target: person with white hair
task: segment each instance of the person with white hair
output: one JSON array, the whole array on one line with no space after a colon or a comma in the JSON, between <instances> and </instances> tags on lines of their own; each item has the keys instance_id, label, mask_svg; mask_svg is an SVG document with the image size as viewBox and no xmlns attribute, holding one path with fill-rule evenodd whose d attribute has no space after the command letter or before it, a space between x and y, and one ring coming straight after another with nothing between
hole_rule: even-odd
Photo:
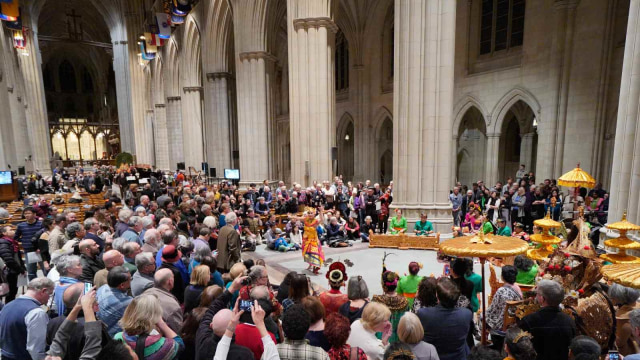
<instances>
[{"instance_id":1,"label":"person with white hair","mask_svg":"<svg viewBox=\"0 0 640 360\"><path fill-rule=\"evenodd\" d=\"M125 238L127 241L136 242L141 245L143 245L139 235L142 231L143 227L143 222L141 217L135 216L131 216L128 221L129 228L122 234L122 238Z\"/></svg>"},{"instance_id":2,"label":"person with white hair","mask_svg":"<svg viewBox=\"0 0 640 360\"><path fill-rule=\"evenodd\" d=\"M121 209L118 213L118 221L115 227L115 236L113 237L121 237L123 233L129 229L129 224L128 226L129 219L133 214L133 212L129 209Z\"/></svg>"},{"instance_id":3,"label":"person with white hair","mask_svg":"<svg viewBox=\"0 0 640 360\"><path fill-rule=\"evenodd\" d=\"M154 257L157 253L161 245L161 233L159 230L151 228L146 231L144 235L144 243L141 249L144 252L148 252L153 253Z\"/></svg>"},{"instance_id":4,"label":"person with white hair","mask_svg":"<svg viewBox=\"0 0 640 360\"><path fill-rule=\"evenodd\" d=\"M240 237L238 233L235 229L238 220L236 214L230 211L225 217L226 225L221 228L219 234L217 242L218 259L218 268L221 273L228 272L234 263L241 261L241 249L242 245Z\"/></svg>"},{"instance_id":5,"label":"person with white hair","mask_svg":"<svg viewBox=\"0 0 640 360\"><path fill-rule=\"evenodd\" d=\"M154 220L152 216L147 215L142 217L142 229L139 236L140 241L144 242L144 234L145 234L147 230L154 228Z\"/></svg>"},{"instance_id":6,"label":"person with white hair","mask_svg":"<svg viewBox=\"0 0 640 360\"><path fill-rule=\"evenodd\" d=\"M215 217L213 216L209 216L205 217L202 223L206 226L211 229L216 229L217 227L217 222Z\"/></svg>"}]
</instances>

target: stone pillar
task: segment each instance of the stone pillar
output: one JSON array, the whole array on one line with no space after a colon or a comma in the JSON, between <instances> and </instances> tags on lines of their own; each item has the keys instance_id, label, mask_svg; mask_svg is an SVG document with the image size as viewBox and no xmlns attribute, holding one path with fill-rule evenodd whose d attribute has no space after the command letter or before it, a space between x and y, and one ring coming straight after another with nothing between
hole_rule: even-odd
<instances>
[{"instance_id":1,"label":"stone pillar","mask_svg":"<svg viewBox=\"0 0 640 360\"><path fill-rule=\"evenodd\" d=\"M118 118L120 133L121 151L135 154L135 137L131 98L130 74L129 69L129 53L127 40L113 41L113 63L115 76L117 101Z\"/></svg>"},{"instance_id":2,"label":"stone pillar","mask_svg":"<svg viewBox=\"0 0 640 360\"><path fill-rule=\"evenodd\" d=\"M182 111L181 97L177 96L167 97L166 106L167 137L169 146L169 165L171 169L176 169L177 163L184 162L183 143Z\"/></svg>"},{"instance_id":3,"label":"stone pillar","mask_svg":"<svg viewBox=\"0 0 640 360\"><path fill-rule=\"evenodd\" d=\"M336 126L335 117L334 52L335 34L338 28L333 19L332 0L287 0L287 7L289 64L291 160L291 178L307 187L315 180L322 181L332 179L332 163L331 148L335 146L335 136Z\"/></svg>"},{"instance_id":4,"label":"stone pillar","mask_svg":"<svg viewBox=\"0 0 640 360\"><path fill-rule=\"evenodd\" d=\"M261 51L257 52L247 52L239 54L239 62L237 67L238 115L238 138L241 182L252 182L259 183L271 177L271 169L272 155L270 151L271 133L271 128L270 124L274 117L271 99L272 86L271 82L273 73L269 71L277 58L266 52Z\"/></svg>"},{"instance_id":5,"label":"stone pillar","mask_svg":"<svg viewBox=\"0 0 640 360\"><path fill-rule=\"evenodd\" d=\"M499 173L498 159L500 139L500 133L491 133L487 135L486 157L485 178L485 185L488 187L492 187L498 181L499 177L498 171Z\"/></svg>"},{"instance_id":6,"label":"stone pillar","mask_svg":"<svg viewBox=\"0 0 640 360\"><path fill-rule=\"evenodd\" d=\"M27 51L30 56L18 56L21 70L25 86L25 104L28 136L32 151L31 155L35 169L39 170L43 175L47 175L51 174L50 158L51 158L51 145L48 124L48 120L42 72L42 61L38 43L38 39L37 35L33 30L36 26L30 17L25 16L23 20L29 31L24 34L26 43Z\"/></svg>"},{"instance_id":7,"label":"stone pillar","mask_svg":"<svg viewBox=\"0 0 640 360\"><path fill-rule=\"evenodd\" d=\"M192 166L199 171L201 169L201 165L204 160L203 130L202 113L202 92L203 88L198 85L193 87L183 87L182 104L182 129L185 164L187 168Z\"/></svg>"},{"instance_id":8,"label":"stone pillar","mask_svg":"<svg viewBox=\"0 0 640 360\"><path fill-rule=\"evenodd\" d=\"M628 21L619 100L617 122L615 135L610 205L608 218L610 222L618 221L621 217L623 212L627 211L627 217L630 222L637 224L640 220L640 204L637 200L640 193L640 156L636 151L640 146L640 35L640 0L631 0Z\"/></svg>"},{"instance_id":9,"label":"stone pillar","mask_svg":"<svg viewBox=\"0 0 640 360\"><path fill-rule=\"evenodd\" d=\"M532 171L533 163L533 144L536 133L534 132L529 132L531 133L521 134L521 141L520 160L520 164L524 164L527 171Z\"/></svg>"},{"instance_id":10,"label":"stone pillar","mask_svg":"<svg viewBox=\"0 0 640 360\"><path fill-rule=\"evenodd\" d=\"M228 168L232 168L232 142L230 110L231 104L231 96L228 84L231 74L226 72L218 72L206 74L207 81L205 85L204 94L206 99L205 104L205 124L207 143L206 151L208 163L210 168L216 168L218 174L222 174L223 169Z\"/></svg>"},{"instance_id":11,"label":"stone pillar","mask_svg":"<svg viewBox=\"0 0 640 360\"><path fill-rule=\"evenodd\" d=\"M454 50L456 15L456 2L447 0L395 0L395 27L394 96L394 150L393 154L394 192L394 202L392 206L405 209L405 215L410 223L415 223L421 211L426 213L439 231L449 231L452 223L451 206L448 200L449 189L453 186L450 169L455 163L452 153L452 118L454 75Z\"/></svg>"},{"instance_id":12,"label":"stone pillar","mask_svg":"<svg viewBox=\"0 0 640 360\"><path fill-rule=\"evenodd\" d=\"M371 144L376 141L373 127L368 127L370 116L369 97L370 87L369 72L365 70L365 65L361 65L357 64L352 67L355 82L357 110L357 116L354 120L354 178L346 180L353 180L354 185L356 181L364 181L371 176L373 171L370 165L373 161L378 161L378 159L372 160L377 152L371 150Z\"/></svg>"},{"instance_id":13,"label":"stone pillar","mask_svg":"<svg viewBox=\"0 0 640 360\"><path fill-rule=\"evenodd\" d=\"M164 170L169 170L174 168L170 166L169 155L169 149L167 125L166 110L165 104L155 104L154 115L155 122L154 124L155 164L157 168Z\"/></svg>"}]
</instances>

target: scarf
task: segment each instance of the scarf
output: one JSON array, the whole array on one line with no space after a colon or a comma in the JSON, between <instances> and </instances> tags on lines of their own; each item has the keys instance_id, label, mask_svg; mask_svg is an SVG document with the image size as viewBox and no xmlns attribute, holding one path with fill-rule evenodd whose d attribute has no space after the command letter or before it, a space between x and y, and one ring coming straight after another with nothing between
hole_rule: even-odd
<instances>
[{"instance_id":1,"label":"scarf","mask_svg":"<svg viewBox=\"0 0 640 360\"><path fill-rule=\"evenodd\" d=\"M17 253L19 250L19 244L16 240L5 236L3 238L10 242L13 248L13 251Z\"/></svg>"}]
</instances>

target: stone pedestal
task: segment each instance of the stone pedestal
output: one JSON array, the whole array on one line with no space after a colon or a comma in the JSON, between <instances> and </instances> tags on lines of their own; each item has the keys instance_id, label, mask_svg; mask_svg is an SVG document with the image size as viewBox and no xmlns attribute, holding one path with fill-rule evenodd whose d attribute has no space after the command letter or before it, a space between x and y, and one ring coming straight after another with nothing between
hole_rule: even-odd
<instances>
[{"instance_id":1,"label":"stone pedestal","mask_svg":"<svg viewBox=\"0 0 640 360\"><path fill-rule=\"evenodd\" d=\"M456 12L456 2L447 0L395 0L395 36L396 40L394 78L394 150L393 154L394 192L393 207L404 209L408 221L414 223L420 212L425 212L439 231L450 232L450 227L453 222L448 194L453 185L451 168L455 163L452 153L452 119L454 72L454 51Z\"/></svg>"},{"instance_id":2,"label":"stone pedestal","mask_svg":"<svg viewBox=\"0 0 640 360\"><path fill-rule=\"evenodd\" d=\"M175 170L178 162L184 162L183 145L182 111L181 97L177 96L172 97L168 97L166 103L166 114L167 132L169 159L169 168Z\"/></svg>"},{"instance_id":3,"label":"stone pedestal","mask_svg":"<svg viewBox=\"0 0 640 360\"><path fill-rule=\"evenodd\" d=\"M637 199L640 192L640 155L636 152L640 147L640 35L640 0L631 0L628 21L618 110L613 161L611 192L610 204L608 218L610 222L618 221L626 209L628 221L636 224L640 222L640 204Z\"/></svg>"},{"instance_id":4,"label":"stone pedestal","mask_svg":"<svg viewBox=\"0 0 640 360\"><path fill-rule=\"evenodd\" d=\"M201 165L204 160L203 153L204 146L203 141L202 114L201 108L202 100L202 87L198 86L192 87L184 87L181 99L182 105L182 132L183 138L184 160L187 168L192 166L197 170L201 170Z\"/></svg>"},{"instance_id":5,"label":"stone pedestal","mask_svg":"<svg viewBox=\"0 0 640 360\"><path fill-rule=\"evenodd\" d=\"M169 148L167 127L166 112L165 104L155 104L154 115L154 135L155 139L154 143L155 147L155 164L157 168L164 170L169 170L173 168L170 164L169 157Z\"/></svg>"},{"instance_id":6,"label":"stone pedestal","mask_svg":"<svg viewBox=\"0 0 640 360\"><path fill-rule=\"evenodd\" d=\"M207 80L204 91L205 97L205 124L207 144L206 150L208 163L210 168L216 168L218 178L222 176L223 169L232 167L232 142L230 110L231 106L230 102L231 100L228 82L231 74L224 72L218 73L210 73L206 75Z\"/></svg>"},{"instance_id":7,"label":"stone pedestal","mask_svg":"<svg viewBox=\"0 0 640 360\"><path fill-rule=\"evenodd\" d=\"M324 6L316 6L319 0L289 0L287 4L289 49L289 80L291 155L291 175L292 181L300 182L303 186L308 186L315 180L320 181L332 179L332 149L335 145L335 136L336 126L335 119L334 52L335 34L338 29L333 20L331 1L327 0L321 1Z\"/></svg>"}]
</instances>

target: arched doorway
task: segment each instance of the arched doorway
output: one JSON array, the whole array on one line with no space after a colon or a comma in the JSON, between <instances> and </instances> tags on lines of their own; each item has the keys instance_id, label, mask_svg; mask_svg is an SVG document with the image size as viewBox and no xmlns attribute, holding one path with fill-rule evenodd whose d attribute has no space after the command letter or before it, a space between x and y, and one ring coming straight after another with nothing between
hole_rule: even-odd
<instances>
[{"instance_id":1,"label":"arched doorway","mask_svg":"<svg viewBox=\"0 0 640 360\"><path fill-rule=\"evenodd\" d=\"M354 127L353 120L349 114L345 113L341 119L337 131L337 152L338 150L337 159L337 174L342 175L346 182L353 180L354 172Z\"/></svg>"},{"instance_id":2,"label":"arched doorway","mask_svg":"<svg viewBox=\"0 0 640 360\"><path fill-rule=\"evenodd\" d=\"M388 184L393 178L393 124L390 118L386 117L383 121L376 134L378 155L379 172L376 177L376 181L378 181L382 184Z\"/></svg>"},{"instance_id":3,"label":"arched doorway","mask_svg":"<svg viewBox=\"0 0 640 360\"><path fill-rule=\"evenodd\" d=\"M519 99L507 112L501 126L498 160L498 166L499 180L505 181L509 177L514 179L520 165L524 164L527 172L535 172L537 148L537 120L534 113L529 105L523 101Z\"/></svg>"},{"instance_id":4,"label":"arched doorway","mask_svg":"<svg viewBox=\"0 0 640 360\"><path fill-rule=\"evenodd\" d=\"M476 107L472 106L466 112L462 119L459 129L457 142L456 161L456 179L464 185L469 186L478 179L484 179L486 175L485 172L487 140L486 135L486 127L484 118L482 114Z\"/></svg>"}]
</instances>

